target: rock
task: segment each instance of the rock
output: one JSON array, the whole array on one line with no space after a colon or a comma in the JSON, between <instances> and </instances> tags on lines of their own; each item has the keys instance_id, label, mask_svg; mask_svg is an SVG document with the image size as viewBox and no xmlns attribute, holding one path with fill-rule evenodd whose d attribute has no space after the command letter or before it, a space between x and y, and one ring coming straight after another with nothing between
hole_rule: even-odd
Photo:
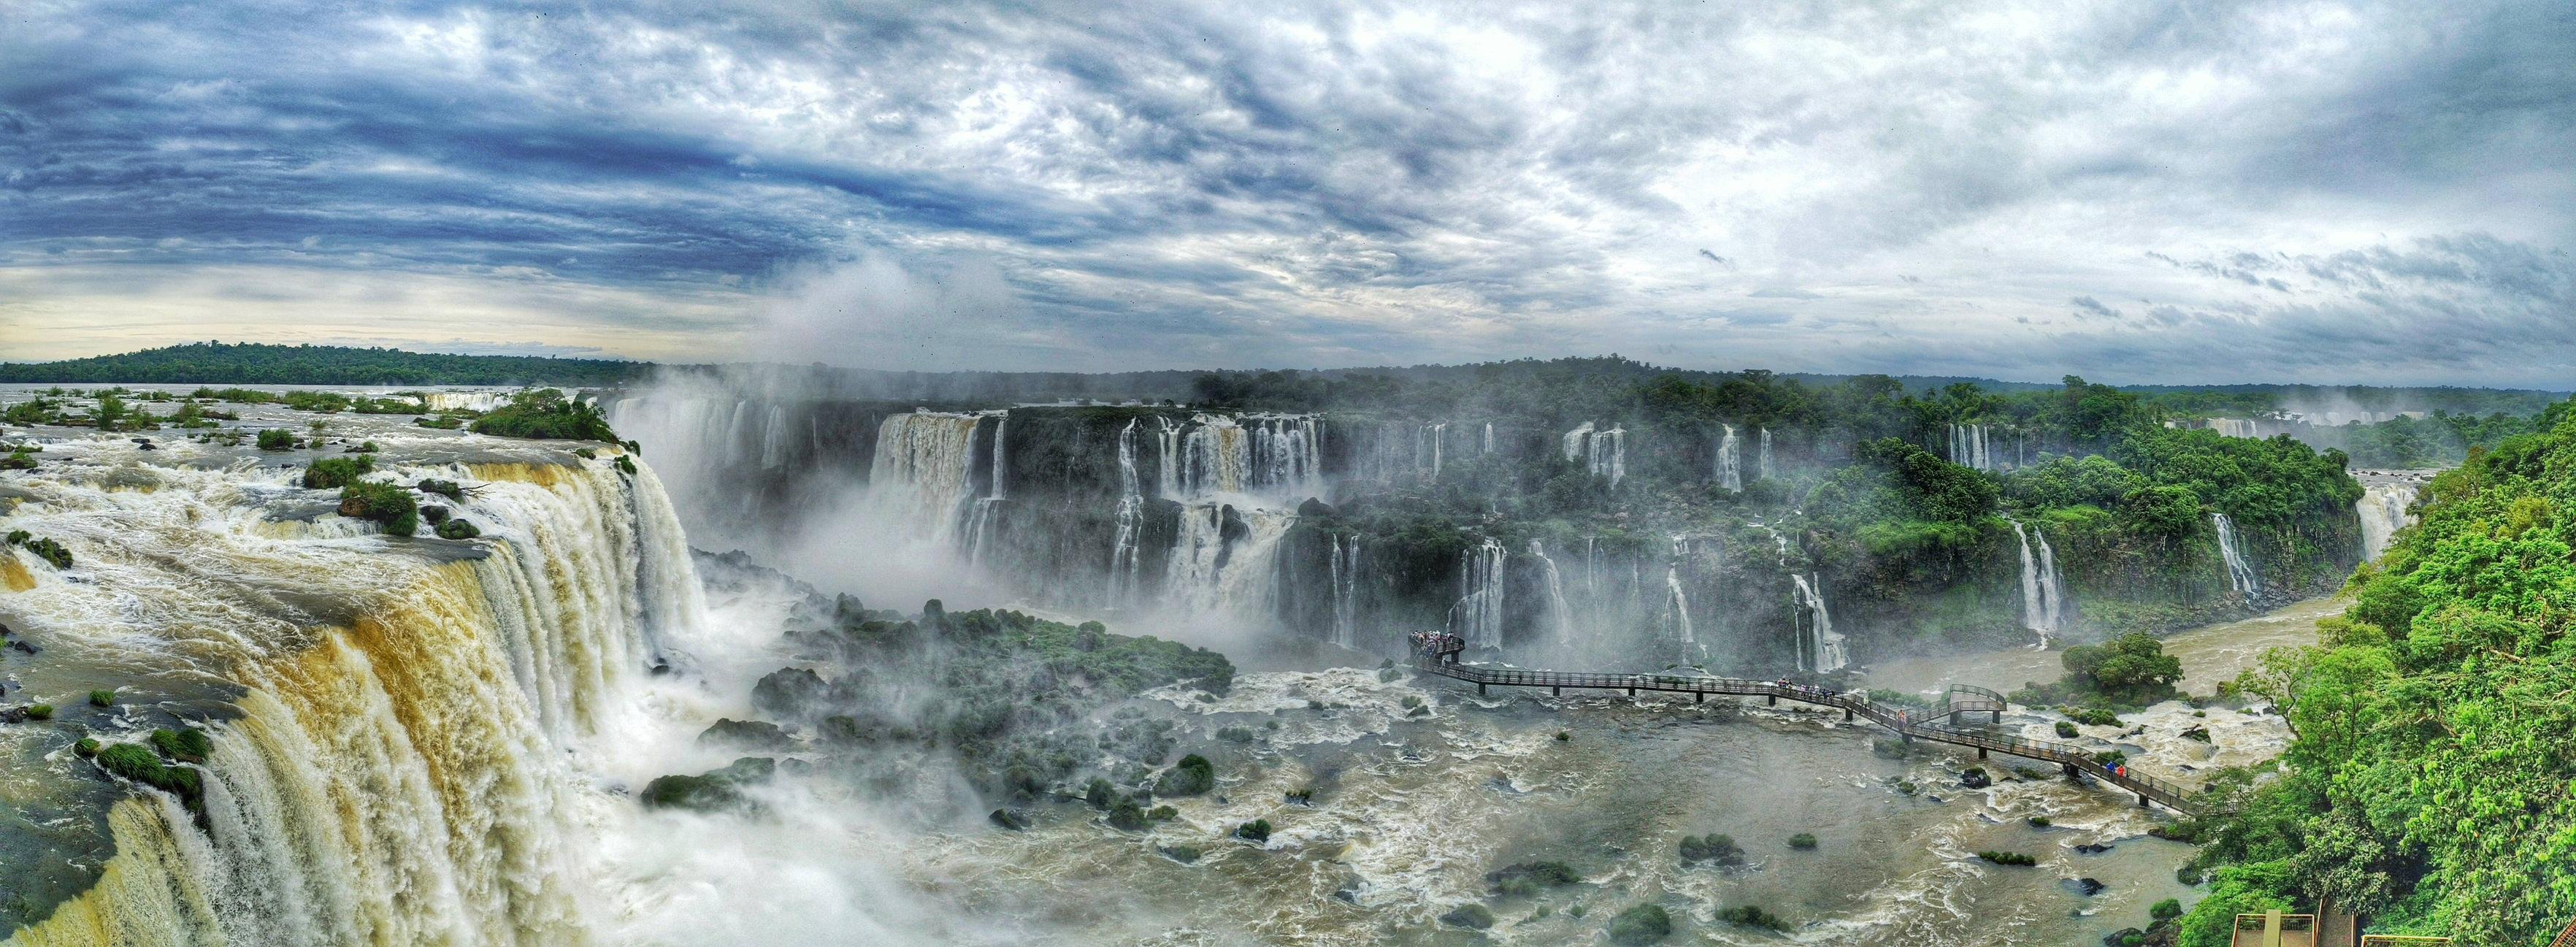
<instances>
[{"instance_id":1,"label":"rock","mask_svg":"<svg viewBox=\"0 0 2576 947\"><path fill-rule=\"evenodd\" d=\"M1977 789L1988 788L1992 782L1990 776L1981 768L1970 768L1962 773L1960 777L1960 786L1969 789Z\"/></svg>"},{"instance_id":2,"label":"rock","mask_svg":"<svg viewBox=\"0 0 2576 947\"><path fill-rule=\"evenodd\" d=\"M990 822L997 827L1007 831L1024 832L1029 828L1029 823L1025 818L1006 809L997 808L988 815Z\"/></svg>"},{"instance_id":3,"label":"rock","mask_svg":"<svg viewBox=\"0 0 2576 947\"><path fill-rule=\"evenodd\" d=\"M445 506L433 505L424 505L419 508L419 513L423 521L435 526L446 522L451 515L451 511Z\"/></svg>"},{"instance_id":4,"label":"rock","mask_svg":"<svg viewBox=\"0 0 2576 947\"><path fill-rule=\"evenodd\" d=\"M764 721L740 721L729 719L720 719L698 735L697 742L703 745L717 745L769 751L784 750L796 742L778 725Z\"/></svg>"},{"instance_id":5,"label":"rock","mask_svg":"<svg viewBox=\"0 0 2576 947\"><path fill-rule=\"evenodd\" d=\"M2186 739L2194 740L2198 742L2207 743L2211 742L2210 736L2205 726L2196 725L2181 732L2180 736Z\"/></svg>"},{"instance_id":6,"label":"rock","mask_svg":"<svg viewBox=\"0 0 2576 947\"><path fill-rule=\"evenodd\" d=\"M8 645L10 649L31 656L38 654L40 650L23 640L11 640Z\"/></svg>"},{"instance_id":7,"label":"rock","mask_svg":"<svg viewBox=\"0 0 2576 947\"><path fill-rule=\"evenodd\" d=\"M2129 947L2143 942L2145 938L2145 932L2135 927L2125 928L2105 936L2102 941L2104 947Z\"/></svg>"},{"instance_id":8,"label":"rock","mask_svg":"<svg viewBox=\"0 0 2576 947\"><path fill-rule=\"evenodd\" d=\"M1186 845L1158 846L1156 852L1180 864L1193 864L1203 856L1203 850L1196 846Z\"/></svg>"},{"instance_id":9,"label":"rock","mask_svg":"<svg viewBox=\"0 0 2576 947\"><path fill-rule=\"evenodd\" d=\"M1491 911L1480 904L1469 903L1456 907L1440 916L1438 921L1450 926L1473 930L1486 930L1492 926L1494 919Z\"/></svg>"},{"instance_id":10,"label":"rock","mask_svg":"<svg viewBox=\"0 0 2576 947\"><path fill-rule=\"evenodd\" d=\"M2075 851L2086 854L2099 854L2111 851L2113 847L2109 845L2093 843L2074 845Z\"/></svg>"},{"instance_id":11,"label":"rock","mask_svg":"<svg viewBox=\"0 0 2576 947\"><path fill-rule=\"evenodd\" d=\"M1318 499L1309 497L1298 506L1298 516L1302 519L1320 519L1333 517L1336 512L1332 506L1324 503Z\"/></svg>"},{"instance_id":12,"label":"rock","mask_svg":"<svg viewBox=\"0 0 2576 947\"><path fill-rule=\"evenodd\" d=\"M2081 893L2086 896L2093 896L2106 889L2107 885L2096 879L2087 877L2077 879L2077 885Z\"/></svg>"}]
</instances>

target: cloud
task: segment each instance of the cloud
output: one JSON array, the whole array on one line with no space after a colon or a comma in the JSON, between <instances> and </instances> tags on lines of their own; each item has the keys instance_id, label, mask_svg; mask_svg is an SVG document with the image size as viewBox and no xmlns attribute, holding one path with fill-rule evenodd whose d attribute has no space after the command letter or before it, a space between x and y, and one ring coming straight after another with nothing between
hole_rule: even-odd
<instances>
[{"instance_id":1,"label":"cloud","mask_svg":"<svg viewBox=\"0 0 2576 947\"><path fill-rule=\"evenodd\" d=\"M2112 319L2116 319L2120 314L2119 310L2110 307L2090 296L2079 296L2070 300L2070 304L2074 306L2078 315Z\"/></svg>"},{"instance_id":2,"label":"cloud","mask_svg":"<svg viewBox=\"0 0 2576 947\"><path fill-rule=\"evenodd\" d=\"M332 335L431 345L486 331L497 345L554 345L640 357L828 359L897 367L1066 369L1364 364L1628 350L1691 366L2188 380L2539 382L2576 353L2576 342L2520 332L2516 318L2558 325L2576 197L2576 71L2566 68L2563 11L2547 2L1942 7L1590 5L1449 2L762 4L723 10L655 0L551 9L451 0L352 10L257 0L177 8L141 0L67 0L16 13L0 44L0 357L57 357L183 339L293 331L281 312L330 323ZM1797 321L1733 313L1745 298L1800 299ZM2429 346L2383 346L2379 322L2402 312ZM2497 325L2528 347L2480 351L2464 333ZM2126 321L2102 299L2153 299ZM2271 345L2293 331L2318 334L2277 358ZM1717 265L1675 267L1675 246Z\"/></svg>"}]
</instances>

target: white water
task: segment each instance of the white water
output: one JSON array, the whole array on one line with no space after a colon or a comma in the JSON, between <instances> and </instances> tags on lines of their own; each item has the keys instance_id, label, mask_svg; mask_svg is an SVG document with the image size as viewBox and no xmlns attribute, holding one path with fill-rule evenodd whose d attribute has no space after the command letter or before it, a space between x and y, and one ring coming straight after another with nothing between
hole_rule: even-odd
<instances>
[{"instance_id":1,"label":"white water","mask_svg":"<svg viewBox=\"0 0 2576 947\"><path fill-rule=\"evenodd\" d=\"M1547 616L1559 644L1571 644L1574 639L1575 624L1571 609L1565 599L1560 573L1556 564L1547 554L1541 541L1533 538L1529 544L1529 552L1541 564L1545 582Z\"/></svg>"},{"instance_id":2,"label":"white water","mask_svg":"<svg viewBox=\"0 0 2576 947\"><path fill-rule=\"evenodd\" d=\"M1463 638L1470 647L1497 648L1502 646L1502 620L1504 613L1505 551L1499 540L1488 538L1461 554L1461 597L1451 609L1449 630Z\"/></svg>"},{"instance_id":3,"label":"white water","mask_svg":"<svg viewBox=\"0 0 2576 947\"><path fill-rule=\"evenodd\" d=\"M683 535L649 466L622 476L608 462L501 444L492 455L524 454L530 464L400 464L405 438L388 436L381 472L401 481L436 475L477 488L451 507L484 530L472 543L382 540L367 525L326 515L312 524L269 519L273 503L304 498L287 471L235 464L186 441L119 461L120 446L75 445L61 454L119 464L153 489L106 489L71 466L15 482L37 495L11 521L69 542L81 558L73 571L48 572L8 601L13 622L59 661L111 670L136 687L193 690L224 681L231 717L210 723L202 824L160 793L142 792L109 813L117 850L97 888L12 939L23 944L579 944L602 923L590 906L613 895L589 851L592 766L624 748L597 738L632 712L631 693L665 641L693 641L704 611ZM324 600L346 616L327 621L304 608ZM105 740L134 740L140 733L93 730Z\"/></svg>"},{"instance_id":4,"label":"white water","mask_svg":"<svg viewBox=\"0 0 2576 947\"><path fill-rule=\"evenodd\" d=\"M880 425L871 466L868 500L888 522L902 524L913 538L923 540L936 549L954 546L971 490L975 448L984 415L920 411L887 417Z\"/></svg>"},{"instance_id":5,"label":"white water","mask_svg":"<svg viewBox=\"0 0 2576 947\"><path fill-rule=\"evenodd\" d=\"M1614 489L1624 478L1625 470L1624 429L1616 426L1606 431L1597 430L1593 423L1587 421L1562 436L1565 460L1584 462L1588 472L1595 476L1606 477Z\"/></svg>"},{"instance_id":6,"label":"white water","mask_svg":"<svg viewBox=\"0 0 2576 947\"><path fill-rule=\"evenodd\" d=\"M1990 456L1987 426L1980 424L1952 424L1948 426L1949 438L1949 458L1953 463L1984 471L1990 471L1995 469Z\"/></svg>"},{"instance_id":7,"label":"white water","mask_svg":"<svg viewBox=\"0 0 2576 947\"><path fill-rule=\"evenodd\" d=\"M2365 562L2377 560L2386 550L2395 534L2415 522L2410 509L2417 495L2417 489L2412 485L2401 483L2365 483L2365 495L2356 502L2356 513L2360 521L2362 536L2362 558Z\"/></svg>"},{"instance_id":8,"label":"white water","mask_svg":"<svg viewBox=\"0 0 2576 947\"><path fill-rule=\"evenodd\" d=\"M1772 448L1772 434L1766 427L1758 428L1758 453L1757 476L1761 479L1772 479L1775 475Z\"/></svg>"},{"instance_id":9,"label":"white water","mask_svg":"<svg viewBox=\"0 0 2576 947\"><path fill-rule=\"evenodd\" d=\"M1733 425L1722 425L1723 431L1715 456L1715 479L1720 487L1729 491L1742 491L1742 481L1738 437Z\"/></svg>"},{"instance_id":10,"label":"white water","mask_svg":"<svg viewBox=\"0 0 2576 947\"><path fill-rule=\"evenodd\" d=\"M1363 563L1359 534L1329 538L1329 577L1332 593L1332 641L1345 648L1357 648L1358 579Z\"/></svg>"},{"instance_id":11,"label":"white water","mask_svg":"<svg viewBox=\"0 0 2576 947\"><path fill-rule=\"evenodd\" d=\"M2207 423L2209 428L2227 437L2244 438L2259 438L2256 422L2246 419L2210 418Z\"/></svg>"},{"instance_id":12,"label":"white water","mask_svg":"<svg viewBox=\"0 0 2576 947\"><path fill-rule=\"evenodd\" d=\"M2010 521L2019 540L2022 596L2025 628L2038 635L2038 647L2045 649L2062 628L2063 590L2053 559L2053 550L2049 548L2044 533L2038 536L2039 552L2034 557L2030 531L2019 520Z\"/></svg>"},{"instance_id":13,"label":"white water","mask_svg":"<svg viewBox=\"0 0 2576 947\"><path fill-rule=\"evenodd\" d=\"M1276 553L1281 540L1297 520L1293 512L1238 506L1232 508L1248 530L1243 537L1229 545L1222 536L1223 503L1200 503L1185 506L1165 579L1166 598L1192 614L1252 619L1267 614L1274 602Z\"/></svg>"},{"instance_id":14,"label":"white water","mask_svg":"<svg viewBox=\"0 0 2576 947\"><path fill-rule=\"evenodd\" d=\"M1312 415L1248 415L1240 418L1202 413L1193 416L1185 431L1165 433L1167 457L1176 439L1179 459L1173 480L1165 484L1165 496L1190 501L1228 495L1258 496L1291 502L1322 494L1321 421Z\"/></svg>"},{"instance_id":15,"label":"white water","mask_svg":"<svg viewBox=\"0 0 2576 947\"><path fill-rule=\"evenodd\" d=\"M2211 517L2216 529L2222 560L2232 591L2251 597L2261 594L2260 575L2242 547L2241 539L2235 531L2231 521L2224 513L2212 512Z\"/></svg>"},{"instance_id":16,"label":"white water","mask_svg":"<svg viewBox=\"0 0 2576 947\"><path fill-rule=\"evenodd\" d=\"M1482 454L1490 455L1495 452L1495 442L1493 426L1490 421L1483 424Z\"/></svg>"},{"instance_id":17,"label":"white water","mask_svg":"<svg viewBox=\"0 0 2576 947\"><path fill-rule=\"evenodd\" d=\"M1671 638L1685 644L1695 643L1695 637L1689 612L1690 606L1676 566L1669 566L1667 575L1666 630Z\"/></svg>"},{"instance_id":18,"label":"white water","mask_svg":"<svg viewBox=\"0 0 2576 947\"><path fill-rule=\"evenodd\" d=\"M1845 637L1835 631L1820 586L1820 580L1792 573L1796 602L1807 614L1800 658L1802 668L1813 672L1830 672L1840 670L1849 664Z\"/></svg>"},{"instance_id":19,"label":"white water","mask_svg":"<svg viewBox=\"0 0 2576 947\"><path fill-rule=\"evenodd\" d=\"M1120 484L1120 495L1115 512L1115 531L1108 574L1107 607L1113 610L1119 608L1134 594L1138 567L1144 501L1142 484L1136 456L1138 419L1131 418L1121 430L1117 443Z\"/></svg>"}]
</instances>

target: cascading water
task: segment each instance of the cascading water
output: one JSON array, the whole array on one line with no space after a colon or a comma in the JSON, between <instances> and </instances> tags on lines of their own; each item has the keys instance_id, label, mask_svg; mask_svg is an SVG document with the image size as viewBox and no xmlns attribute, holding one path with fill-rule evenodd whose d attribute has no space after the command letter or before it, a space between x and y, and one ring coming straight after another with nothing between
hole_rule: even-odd
<instances>
[{"instance_id":1,"label":"cascading water","mask_svg":"<svg viewBox=\"0 0 2576 947\"><path fill-rule=\"evenodd\" d=\"M1008 474L1007 455L1008 411L985 412L997 419L991 441L986 493L971 508L965 533L968 565L982 564L991 543L999 516L999 508L1006 498L1005 489Z\"/></svg>"},{"instance_id":2,"label":"cascading water","mask_svg":"<svg viewBox=\"0 0 2576 947\"><path fill-rule=\"evenodd\" d=\"M1529 553L1540 563L1543 573L1548 618L1559 644L1572 644L1575 629L1572 611L1565 599L1560 573L1556 564L1547 554L1541 541L1533 538L1529 544Z\"/></svg>"},{"instance_id":3,"label":"cascading water","mask_svg":"<svg viewBox=\"0 0 2576 947\"><path fill-rule=\"evenodd\" d=\"M2224 513L2212 512L2211 517L2215 527L2222 559L2232 591L2251 597L2261 594L2260 577L2230 520Z\"/></svg>"},{"instance_id":4,"label":"cascading water","mask_svg":"<svg viewBox=\"0 0 2576 947\"><path fill-rule=\"evenodd\" d=\"M1564 456L1567 461L1582 461L1591 475L1607 477L1614 488L1625 478L1624 428L1615 426L1606 431L1597 430L1593 423L1586 422L1563 435Z\"/></svg>"},{"instance_id":5,"label":"cascading water","mask_svg":"<svg viewBox=\"0 0 2576 947\"><path fill-rule=\"evenodd\" d=\"M1742 491L1742 481L1738 439L1735 428L1731 425L1721 425L1723 432L1716 450L1715 465L1715 480L1721 488L1730 491Z\"/></svg>"},{"instance_id":6,"label":"cascading water","mask_svg":"<svg viewBox=\"0 0 2576 947\"><path fill-rule=\"evenodd\" d=\"M1422 437L1425 443L1429 460L1429 479L1436 482L1442 469L1445 439L1446 422L1426 424L1422 430Z\"/></svg>"},{"instance_id":7,"label":"cascading water","mask_svg":"<svg viewBox=\"0 0 2576 947\"><path fill-rule=\"evenodd\" d=\"M1757 476L1765 480L1772 479L1775 475L1772 448L1772 434L1766 427L1758 428L1758 453Z\"/></svg>"},{"instance_id":8,"label":"cascading water","mask_svg":"<svg viewBox=\"0 0 2576 947\"><path fill-rule=\"evenodd\" d=\"M1199 502L1184 508L1165 580L1166 594L1173 603L1194 614L1250 617L1269 613L1276 588L1274 569L1279 544L1297 519L1293 512ZM1230 510L1245 529L1240 537L1229 542L1225 534L1226 515Z\"/></svg>"},{"instance_id":9,"label":"cascading water","mask_svg":"<svg viewBox=\"0 0 2576 947\"><path fill-rule=\"evenodd\" d=\"M1835 631L1820 586L1820 580L1792 573L1795 602L1806 614L1799 637L1801 670L1823 673L1841 670L1849 664L1845 637Z\"/></svg>"},{"instance_id":10,"label":"cascading water","mask_svg":"<svg viewBox=\"0 0 2576 947\"><path fill-rule=\"evenodd\" d=\"M2025 628L2038 635L2038 647L2045 649L2062 627L2063 591L2053 560L2053 551L2048 546L2044 533L2039 535L2039 554L2034 556L2030 533L2020 521L2010 521L2019 540L2021 582Z\"/></svg>"},{"instance_id":11,"label":"cascading water","mask_svg":"<svg viewBox=\"0 0 2576 947\"><path fill-rule=\"evenodd\" d=\"M1117 441L1120 493L1114 515L1115 531L1108 572L1107 607L1114 610L1122 606L1135 592L1144 507L1143 487L1137 461L1137 419L1131 417L1121 430Z\"/></svg>"},{"instance_id":12,"label":"cascading water","mask_svg":"<svg viewBox=\"0 0 2576 947\"><path fill-rule=\"evenodd\" d=\"M1495 442L1493 425L1490 421L1483 424L1482 446L1481 453L1488 455L1495 453Z\"/></svg>"},{"instance_id":13,"label":"cascading water","mask_svg":"<svg viewBox=\"0 0 2576 947\"><path fill-rule=\"evenodd\" d=\"M2255 421L2246 419L2209 418L2208 427L2224 436L2238 438L2255 438L2260 436Z\"/></svg>"},{"instance_id":14,"label":"cascading water","mask_svg":"<svg viewBox=\"0 0 2576 947\"><path fill-rule=\"evenodd\" d=\"M1695 644L1689 604L1678 570L1678 565L1668 566L1664 632L1669 638L1684 644Z\"/></svg>"},{"instance_id":15,"label":"cascading water","mask_svg":"<svg viewBox=\"0 0 2576 947\"><path fill-rule=\"evenodd\" d=\"M1983 471L1990 471L1995 469L1990 456L1987 426L1982 424L1954 424L1949 424L1949 459L1953 463Z\"/></svg>"},{"instance_id":16,"label":"cascading water","mask_svg":"<svg viewBox=\"0 0 2576 947\"><path fill-rule=\"evenodd\" d=\"M906 525L913 537L944 548L954 543L972 490L975 449L984 414L918 411L888 417L880 426L870 474L869 499L892 520Z\"/></svg>"},{"instance_id":17,"label":"cascading water","mask_svg":"<svg viewBox=\"0 0 2576 947\"><path fill-rule=\"evenodd\" d=\"M2417 495L2416 487L2401 483L2366 483L2364 496L2356 502L2356 513L2361 524L2363 561L2375 561L2387 549L2394 535L2414 522L2410 509Z\"/></svg>"},{"instance_id":18,"label":"cascading water","mask_svg":"<svg viewBox=\"0 0 2576 947\"><path fill-rule=\"evenodd\" d=\"M399 477L442 476L476 485L454 508L484 526L481 540L449 546L383 542L351 522L270 522L265 501L291 486L249 470L151 468L155 490L110 492L73 479L20 481L42 496L15 516L81 547L86 581L46 580L11 597L19 629L147 685L204 691L179 705L219 701L227 710L210 721L198 816L171 795L147 791L116 804L107 817L117 849L94 888L11 939L21 946L211 944L312 946L350 944L542 945L586 943L587 866L579 837L588 743L655 655L657 638L693 627L702 608L684 537L649 467L622 476L607 462L548 463L404 466Z\"/></svg>"},{"instance_id":19,"label":"cascading water","mask_svg":"<svg viewBox=\"0 0 2576 947\"><path fill-rule=\"evenodd\" d=\"M1343 648L1357 648L1358 580L1363 565L1360 538L1356 533L1329 539L1329 577L1332 594L1332 641Z\"/></svg>"},{"instance_id":20,"label":"cascading water","mask_svg":"<svg viewBox=\"0 0 2576 947\"><path fill-rule=\"evenodd\" d=\"M1181 438L1182 426L1170 418L1157 415L1157 462L1158 466L1156 486L1157 495L1167 499L1183 499L1185 488L1179 473L1179 460L1181 456Z\"/></svg>"},{"instance_id":21,"label":"cascading water","mask_svg":"<svg viewBox=\"0 0 2576 947\"><path fill-rule=\"evenodd\" d=\"M1502 647L1502 621L1504 610L1505 550L1499 540L1488 538L1461 554L1461 597L1451 609L1450 630L1463 638L1470 647L1497 648Z\"/></svg>"}]
</instances>

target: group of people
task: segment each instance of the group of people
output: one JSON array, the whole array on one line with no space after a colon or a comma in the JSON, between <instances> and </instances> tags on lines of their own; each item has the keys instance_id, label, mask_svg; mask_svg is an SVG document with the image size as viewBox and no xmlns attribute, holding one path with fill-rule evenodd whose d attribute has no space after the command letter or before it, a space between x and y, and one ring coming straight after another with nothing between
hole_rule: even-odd
<instances>
[{"instance_id":1,"label":"group of people","mask_svg":"<svg viewBox=\"0 0 2576 947\"><path fill-rule=\"evenodd\" d=\"M1458 654L1465 650L1466 642L1461 636L1441 631L1416 631L1407 635L1416 653L1447 661L1455 661Z\"/></svg>"}]
</instances>

